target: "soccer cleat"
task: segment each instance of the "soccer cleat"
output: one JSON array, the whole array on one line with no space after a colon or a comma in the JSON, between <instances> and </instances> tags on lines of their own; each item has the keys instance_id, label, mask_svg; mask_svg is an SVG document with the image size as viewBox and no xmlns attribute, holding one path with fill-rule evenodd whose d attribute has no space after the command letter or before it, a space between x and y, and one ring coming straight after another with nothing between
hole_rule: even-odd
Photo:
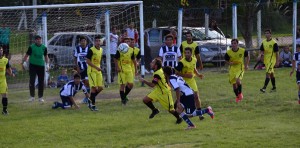
<instances>
[{"instance_id":1,"label":"soccer cleat","mask_svg":"<svg viewBox=\"0 0 300 148\"><path fill-rule=\"evenodd\" d=\"M94 111L98 111L98 108L94 105L92 105L91 110Z\"/></svg>"},{"instance_id":2,"label":"soccer cleat","mask_svg":"<svg viewBox=\"0 0 300 148\"><path fill-rule=\"evenodd\" d=\"M34 97L29 97L31 98L27 101L31 102L34 102L35 98Z\"/></svg>"},{"instance_id":3,"label":"soccer cleat","mask_svg":"<svg viewBox=\"0 0 300 148\"><path fill-rule=\"evenodd\" d=\"M121 100L121 103L124 105L126 105L127 102L126 99L125 100Z\"/></svg>"},{"instance_id":4,"label":"soccer cleat","mask_svg":"<svg viewBox=\"0 0 300 148\"><path fill-rule=\"evenodd\" d=\"M265 88L261 88L260 91L264 93L266 92L266 89Z\"/></svg>"},{"instance_id":5,"label":"soccer cleat","mask_svg":"<svg viewBox=\"0 0 300 148\"><path fill-rule=\"evenodd\" d=\"M236 96L236 97L235 101L236 99L236 103L240 102L242 100L238 97L240 96Z\"/></svg>"},{"instance_id":6,"label":"soccer cleat","mask_svg":"<svg viewBox=\"0 0 300 148\"><path fill-rule=\"evenodd\" d=\"M84 98L81 102L83 104L87 104L88 102L88 98Z\"/></svg>"},{"instance_id":7,"label":"soccer cleat","mask_svg":"<svg viewBox=\"0 0 300 148\"><path fill-rule=\"evenodd\" d=\"M204 116L202 115L200 115L199 118L200 120L204 120Z\"/></svg>"},{"instance_id":8,"label":"soccer cleat","mask_svg":"<svg viewBox=\"0 0 300 148\"><path fill-rule=\"evenodd\" d=\"M158 109L154 109L151 114L150 113L149 119L151 119L160 112Z\"/></svg>"},{"instance_id":9,"label":"soccer cleat","mask_svg":"<svg viewBox=\"0 0 300 148\"><path fill-rule=\"evenodd\" d=\"M39 102L42 103L44 103L45 102L43 98L39 98Z\"/></svg>"},{"instance_id":10,"label":"soccer cleat","mask_svg":"<svg viewBox=\"0 0 300 148\"><path fill-rule=\"evenodd\" d=\"M213 120L214 117L214 113L211 106L208 106L207 108L208 110L207 115L208 113Z\"/></svg>"},{"instance_id":11,"label":"soccer cleat","mask_svg":"<svg viewBox=\"0 0 300 148\"><path fill-rule=\"evenodd\" d=\"M238 95L240 102L243 98L243 94L241 93L239 94Z\"/></svg>"},{"instance_id":12,"label":"soccer cleat","mask_svg":"<svg viewBox=\"0 0 300 148\"><path fill-rule=\"evenodd\" d=\"M2 113L4 115L8 115L9 114L7 110L3 110Z\"/></svg>"},{"instance_id":13,"label":"soccer cleat","mask_svg":"<svg viewBox=\"0 0 300 148\"><path fill-rule=\"evenodd\" d=\"M189 126L184 130L191 130L197 127L194 125L193 126Z\"/></svg>"},{"instance_id":14,"label":"soccer cleat","mask_svg":"<svg viewBox=\"0 0 300 148\"><path fill-rule=\"evenodd\" d=\"M176 123L176 124L180 124L183 120L182 118L177 118Z\"/></svg>"},{"instance_id":15,"label":"soccer cleat","mask_svg":"<svg viewBox=\"0 0 300 148\"><path fill-rule=\"evenodd\" d=\"M270 92L276 92L276 87L273 87Z\"/></svg>"},{"instance_id":16,"label":"soccer cleat","mask_svg":"<svg viewBox=\"0 0 300 148\"><path fill-rule=\"evenodd\" d=\"M58 108L57 102L54 102L52 106L52 109L54 109Z\"/></svg>"}]
</instances>

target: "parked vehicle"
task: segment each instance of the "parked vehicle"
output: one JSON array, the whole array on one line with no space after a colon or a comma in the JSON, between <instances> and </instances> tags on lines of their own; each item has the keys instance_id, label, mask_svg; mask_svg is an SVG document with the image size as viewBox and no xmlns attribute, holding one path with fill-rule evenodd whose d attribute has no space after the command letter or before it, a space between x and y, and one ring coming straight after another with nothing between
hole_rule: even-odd
<instances>
[{"instance_id":1,"label":"parked vehicle","mask_svg":"<svg viewBox=\"0 0 300 148\"><path fill-rule=\"evenodd\" d=\"M104 41L105 35L101 33L89 32L58 32L60 33L55 33L53 37L49 40L48 41L48 47L47 45L48 54L50 61L50 67L51 69L55 69L59 67L60 66L75 66L74 61L74 50L79 43L79 40L80 36L85 36L87 39L87 44L92 46L94 38L96 35L100 35L102 39L100 40ZM101 47L105 50L107 48L103 47ZM105 54L105 52L102 53Z\"/></svg>"}]
</instances>

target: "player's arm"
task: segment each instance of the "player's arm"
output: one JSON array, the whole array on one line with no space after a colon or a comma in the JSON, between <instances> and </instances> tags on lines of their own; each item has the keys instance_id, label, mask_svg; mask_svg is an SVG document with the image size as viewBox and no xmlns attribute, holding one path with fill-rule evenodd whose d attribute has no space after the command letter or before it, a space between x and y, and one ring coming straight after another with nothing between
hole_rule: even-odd
<instances>
[{"instance_id":1,"label":"player's arm","mask_svg":"<svg viewBox=\"0 0 300 148\"><path fill-rule=\"evenodd\" d=\"M118 61L120 58L120 53L121 52L117 51L115 57L114 55L114 59L115 67L117 72L121 72L120 66Z\"/></svg>"},{"instance_id":2,"label":"player's arm","mask_svg":"<svg viewBox=\"0 0 300 148\"><path fill-rule=\"evenodd\" d=\"M159 75L157 75L157 74L153 76L153 80L151 82L146 80L142 78L140 78L140 82L144 83L150 87L155 87L156 83L157 85L158 83L161 79Z\"/></svg>"},{"instance_id":3,"label":"player's arm","mask_svg":"<svg viewBox=\"0 0 300 148\"><path fill-rule=\"evenodd\" d=\"M44 56L45 62L46 70L49 70L49 59L47 51L47 48L45 48L44 52Z\"/></svg>"},{"instance_id":4,"label":"player's arm","mask_svg":"<svg viewBox=\"0 0 300 148\"><path fill-rule=\"evenodd\" d=\"M194 74L201 79L203 79L204 75L199 73L197 69L198 68L194 68Z\"/></svg>"},{"instance_id":5,"label":"player's arm","mask_svg":"<svg viewBox=\"0 0 300 148\"><path fill-rule=\"evenodd\" d=\"M78 53L77 52L77 48L75 48L74 53L74 63L76 66L76 70L79 74L80 73L80 69L78 63L77 64L77 59Z\"/></svg>"},{"instance_id":6,"label":"player's arm","mask_svg":"<svg viewBox=\"0 0 300 148\"><path fill-rule=\"evenodd\" d=\"M75 108L78 109L79 109L79 104L78 106L74 100L74 97L73 96L69 96L69 98L72 103L73 105L74 103Z\"/></svg>"},{"instance_id":7,"label":"player's arm","mask_svg":"<svg viewBox=\"0 0 300 148\"><path fill-rule=\"evenodd\" d=\"M73 87L75 86L69 85L67 86L67 90L71 90L68 92L68 96L70 100L72 103L73 105L74 103L75 108L78 109L79 109L79 107L74 100L73 96L74 92L73 94Z\"/></svg>"},{"instance_id":8,"label":"player's arm","mask_svg":"<svg viewBox=\"0 0 300 148\"><path fill-rule=\"evenodd\" d=\"M260 49L259 59L262 60L264 57L264 49L263 44L261 44Z\"/></svg>"},{"instance_id":9,"label":"player's arm","mask_svg":"<svg viewBox=\"0 0 300 148\"><path fill-rule=\"evenodd\" d=\"M6 65L6 71L10 76L14 77L15 76L12 71L10 63L8 62Z\"/></svg>"},{"instance_id":10,"label":"player's arm","mask_svg":"<svg viewBox=\"0 0 300 148\"><path fill-rule=\"evenodd\" d=\"M162 62L163 60L163 47L161 47L159 51L158 59L159 58Z\"/></svg>"},{"instance_id":11,"label":"player's arm","mask_svg":"<svg viewBox=\"0 0 300 148\"><path fill-rule=\"evenodd\" d=\"M175 68L175 73L179 76L186 78L192 78L193 76L192 72L191 74L186 73L188 74L183 74L182 71L183 67L183 63L181 62L179 62L177 66Z\"/></svg>"},{"instance_id":12,"label":"player's arm","mask_svg":"<svg viewBox=\"0 0 300 148\"><path fill-rule=\"evenodd\" d=\"M87 90L87 89L83 83L81 82L82 83L82 87L83 93L84 93L86 98L90 98L90 96Z\"/></svg>"},{"instance_id":13,"label":"player's arm","mask_svg":"<svg viewBox=\"0 0 300 148\"><path fill-rule=\"evenodd\" d=\"M183 51L183 47L181 43L180 47L180 51L182 55L184 54Z\"/></svg>"},{"instance_id":14,"label":"player's arm","mask_svg":"<svg viewBox=\"0 0 300 148\"><path fill-rule=\"evenodd\" d=\"M138 73L137 68L137 63L136 59L134 55L134 51L131 56L131 59L134 65L135 73L136 75Z\"/></svg>"},{"instance_id":15,"label":"player's arm","mask_svg":"<svg viewBox=\"0 0 300 148\"><path fill-rule=\"evenodd\" d=\"M101 69L102 68L98 67L91 62L91 59L93 54L92 50L88 50L88 54L86 56L86 63L89 64L87 65L92 67L99 71L101 71Z\"/></svg>"},{"instance_id":16,"label":"player's arm","mask_svg":"<svg viewBox=\"0 0 300 148\"><path fill-rule=\"evenodd\" d=\"M201 70L203 69L203 65L202 60L200 55L200 51L199 46L197 46L194 52L195 52L195 57L196 55L197 62L199 66L200 67L196 67Z\"/></svg>"},{"instance_id":17,"label":"player's arm","mask_svg":"<svg viewBox=\"0 0 300 148\"><path fill-rule=\"evenodd\" d=\"M20 64L22 64L27 61L28 57L32 54L32 49L30 45L24 57L23 58L22 63Z\"/></svg>"},{"instance_id":18,"label":"player's arm","mask_svg":"<svg viewBox=\"0 0 300 148\"><path fill-rule=\"evenodd\" d=\"M246 71L249 67L250 55L249 57L248 51L245 50L244 55L244 67Z\"/></svg>"}]
</instances>

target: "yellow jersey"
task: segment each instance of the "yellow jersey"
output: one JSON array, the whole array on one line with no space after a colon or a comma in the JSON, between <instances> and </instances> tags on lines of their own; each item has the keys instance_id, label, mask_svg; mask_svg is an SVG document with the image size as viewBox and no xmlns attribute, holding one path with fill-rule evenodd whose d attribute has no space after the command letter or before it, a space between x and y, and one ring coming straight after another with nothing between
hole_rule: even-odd
<instances>
[{"instance_id":1,"label":"yellow jersey","mask_svg":"<svg viewBox=\"0 0 300 148\"><path fill-rule=\"evenodd\" d=\"M239 47L237 51L233 51L232 48L226 52L225 59L226 60L229 62L232 62L236 64L230 65L230 70L244 70L244 58L248 56L248 52L243 48Z\"/></svg>"},{"instance_id":2,"label":"yellow jersey","mask_svg":"<svg viewBox=\"0 0 300 148\"><path fill-rule=\"evenodd\" d=\"M185 49L185 48L190 47L192 50L192 57L196 58L194 57L197 57L194 55L199 54L198 44L195 42L190 43L192 44L187 43L187 41L183 41L180 47L180 50L183 58L185 58L185 53L184 55Z\"/></svg>"},{"instance_id":3,"label":"yellow jersey","mask_svg":"<svg viewBox=\"0 0 300 148\"><path fill-rule=\"evenodd\" d=\"M275 40L271 39L270 41L267 41L265 38L262 42L262 44L260 48L261 51L264 51L264 62L265 64L272 63L275 65L276 61L276 52L278 52L278 46Z\"/></svg>"},{"instance_id":4,"label":"yellow jersey","mask_svg":"<svg viewBox=\"0 0 300 148\"><path fill-rule=\"evenodd\" d=\"M8 59L4 57L3 56L0 60L0 80L5 80L6 78L6 69L8 65Z\"/></svg>"},{"instance_id":5,"label":"yellow jersey","mask_svg":"<svg viewBox=\"0 0 300 148\"><path fill-rule=\"evenodd\" d=\"M132 70L132 60L134 60L134 52L133 48L129 47L128 51L125 53L124 53L117 51L116 59L118 59L118 62L119 66L123 72L133 71Z\"/></svg>"},{"instance_id":6,"label":"yellow jersey","mask_svg":"<svg viewBox=\"0 0 300 148\"><path fill-rule=\"evenodd\" d=\"M94 46L90 48L86 57L89 59L90 59L90 60L95 66L100 67L102 58L102 54L103 50L100 46L100 49L98 49ZM88 66L87 71L88 72L98 71L93 67L89 66Z\"/></svg>"},{"instance_id":7,"label":"yellow jersey","mask_svg":"<svg viewBox=\"0 0 300 148\"><path fill-rule=\"evenodd\" d=\"M175 69L179 71L183 74L193 74L193 77L191 78L185 78L184 76L184 80L186 80L193 79L194 75L195 77L194 70L196 67L196 65L197 59L192 57L192 60L191 61L187 61L186 58L183 58L178 65L179 65L178 68ZM181 64L182 62L182 66Z\"/></svg>"},{"instance_id":8,"label":"yellow jersey","mask_svg":"<svg viewBox=\"0 0 300 148\"><path fill-rule=\"evenodd\" d=\"M167 82L163 71L161 67L160 69L156 70L153 74L153 79L152 83L154 81L156 84L154 88L154 91L161 92L162 94L169 93L171 90Z\"/></svg>"}]
</instances>

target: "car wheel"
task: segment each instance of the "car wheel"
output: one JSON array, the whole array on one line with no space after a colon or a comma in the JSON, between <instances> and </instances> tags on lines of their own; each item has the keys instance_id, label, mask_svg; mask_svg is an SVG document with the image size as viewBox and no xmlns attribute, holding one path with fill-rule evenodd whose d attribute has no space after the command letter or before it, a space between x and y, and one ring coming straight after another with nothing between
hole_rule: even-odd
<instances>
[{"instance_id":1,"label":"car wheel","mask_svg":"<svg viewBox=\"0 0 300 148\"><path fill-rule=\"evenodd\" d=\"M48 55L49 59L49 66L50 70L57 70L58 69L58 65L56 57L53 55Z\"/></svg>"}]
</instances>

